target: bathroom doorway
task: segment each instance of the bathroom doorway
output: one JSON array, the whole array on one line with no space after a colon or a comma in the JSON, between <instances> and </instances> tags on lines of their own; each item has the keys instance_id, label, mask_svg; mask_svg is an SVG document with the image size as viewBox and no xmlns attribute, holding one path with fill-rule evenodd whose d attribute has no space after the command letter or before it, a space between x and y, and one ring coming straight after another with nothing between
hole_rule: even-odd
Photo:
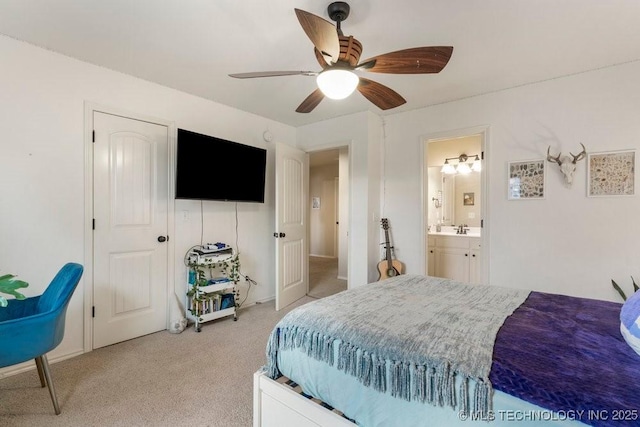
<instances>
[{"instance_id":1,"label":"bathroom doorway","mask_svg":"<svg viewBox=\"0 0 640 427\"><path fill-rule=\"evenodd\" d=\"M467 265L471 259L471 269L478 273L475 282L488 284L489 280L488 195L488 127L473 128L427 136L424 141L423 177L424 199L423 209L425 274L434 276L439 262L460 261L458 265ZM471 236L467 248L462 239L453 240L460 232L464 237ZM459 242L462 247L451 250L451 245L455 247ZM441 270L445 270L449 268L446 264ZM445 245L445 248L439 247L438 243ZM464 272L466 278L470 273Z\"/></svg>"}]
</instances>

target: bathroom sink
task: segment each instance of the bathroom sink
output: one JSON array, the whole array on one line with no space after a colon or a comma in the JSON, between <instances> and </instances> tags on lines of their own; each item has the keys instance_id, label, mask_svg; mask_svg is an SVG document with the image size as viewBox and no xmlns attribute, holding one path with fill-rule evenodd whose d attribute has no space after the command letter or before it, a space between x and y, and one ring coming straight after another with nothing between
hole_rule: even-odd
<instances>
[{"instance_id":1,"label":"bathroom sink","mask_svg":"<svg viewBox=\"0 0 640 427\"><path fill-rule=\"evenodd\" d=\"M435 231L429 231L428 234L434 236L449 236L472 237L481 237L481 234L479 230L472 230L467 230L467 234L459 234L454 230L443 230L439 232Z\"/></svg>"}]
</instances>

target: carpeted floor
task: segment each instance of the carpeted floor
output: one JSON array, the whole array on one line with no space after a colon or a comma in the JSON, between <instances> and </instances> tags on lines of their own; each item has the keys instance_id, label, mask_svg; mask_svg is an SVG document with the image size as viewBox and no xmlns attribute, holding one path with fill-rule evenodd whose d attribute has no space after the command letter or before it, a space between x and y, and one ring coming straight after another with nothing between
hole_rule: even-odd
<instances>
[{"instance_id":1,"label":"carpeted floor","mask_svg":"<svg viewBox=\"0 0 640 427\"><path fill-rule=\"evenodd\" d=\"M252 423L252 405L253 375L265 362L266 342L271 329L284 314L293 308L313 300L309 297L305 297L280 312L275 311L273 302L255 305L239 310L237 322L230 317L203 324L201 333L197 333L190 327L178 335L163 331L106 347L50 365L62 413L56 416L47 389L41 388L36 369L0 380L0 426L8 427L15 426L152 426L156 427L173 426L250 427Z\"/></svg>"},{"instance_id":2,"label":"carpeted floor","mask_svg":"<svg viewBox=\"0 0 640 427\"><path fill-rule=\"evenodd\" d=\"M259 304L239 310L237 322L230 317L203 324L201 333L196 333L191 326L178 335L163 331L106 347L50 365L62 413L56 416L47 389L41 388L36 369L0 380L0 426L83 426L152 426L156 427L171 426L250 427L252 423L253 374L266 362L265 352L267 339L273 327L282 316L295 307L346 289L346 281L337 279L337 259L310 257L310 294L279 312L275 311L274 302Z\"/></svg>"},{"instance_id":3,"label":"carpeted floor","mask_svg":"<svg viewBox=\"0 0 640 427\"><path fill-rule=\"evenodd\" d=\"M308 295L317 298L322 298L347 289L347 280L337 279L338 265L338 259L313 256L309 256L309 290Z\"/></svg>"}]
</instances>

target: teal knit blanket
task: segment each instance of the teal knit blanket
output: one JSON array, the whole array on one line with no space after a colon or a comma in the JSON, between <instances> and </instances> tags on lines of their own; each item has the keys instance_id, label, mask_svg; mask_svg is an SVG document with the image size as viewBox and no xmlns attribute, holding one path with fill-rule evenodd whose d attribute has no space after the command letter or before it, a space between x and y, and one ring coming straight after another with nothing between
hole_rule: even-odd
<instances>
[{"instance_id":1,"label":"teal knit blanket","mask_svg":"<svg viewBox=\"0 0 640 427\"><path fill-rule=\"evenodd\" d=\"M529 291L489 286L471 285L444 279L415 275L400 275L308 303L293 310L283 317L271 333L267 347L267 363L264 368L268 376L274 379L281 375L277 365L277 353L279 349L301 349L309 356L333 366L359 379L364 385L406 400L416 400L442 406L447 405L465 412L472 410L480 416L486 415L491 408L492 386L489 379L494 342L498 331L507 317L528 298ZM462 376L461 388L455 392L455 376ZM475 389L469 390L469 380L475 381Z\"/></svg>"}]
</instances>

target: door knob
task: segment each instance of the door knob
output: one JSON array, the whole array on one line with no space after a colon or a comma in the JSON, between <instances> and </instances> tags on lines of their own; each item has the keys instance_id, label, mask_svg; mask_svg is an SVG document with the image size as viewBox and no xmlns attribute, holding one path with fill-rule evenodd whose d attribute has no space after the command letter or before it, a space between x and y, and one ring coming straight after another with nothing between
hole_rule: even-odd
<instances>
[{"instance_id":1,"label":"door knob","mask_svg":"<svg viewBox=\"0 0 640 427\"><path fill-rule=\"evenodd\" d=\"M162 242L160 243L167 241L167 237L163 236L160 236L157 238L158 242Z\"/></svg>"}]
</instances>

